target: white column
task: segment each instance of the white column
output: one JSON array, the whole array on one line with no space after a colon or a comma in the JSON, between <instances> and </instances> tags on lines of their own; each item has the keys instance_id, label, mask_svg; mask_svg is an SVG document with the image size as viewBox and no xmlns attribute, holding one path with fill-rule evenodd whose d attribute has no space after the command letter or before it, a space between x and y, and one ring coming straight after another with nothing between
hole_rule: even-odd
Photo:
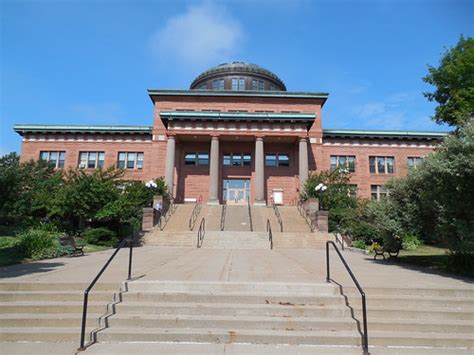
<instances>
[{"instance_id":1,"label":"white column","mask_svg":"<svg viewBox=\"0 0 474 355\"><path fill-rule=\"evenodd\" d=\"M219 176L219 140L217 136L213 136L211 139L210 155L209 184L209 189L208 204L218 204L219 202L218 194Z\"/></svg>"},{"instance_id":2,"label":"white column","mask_svg":"<svg viewBox=\"0 0 474 355\"><path fill-rule=\"evenodd\" d=\"M165 176L165 181L168 188L168 192L172 195L173 195L174 189L173 187L174 183L174 176L175 154L175 145L176 145L174 136L168 136L167 145L166 157Z\"/></svg>"},{"instance_id":3,"label":"white column","mask_svg":"<svg viewBox=\"0 0 474 355\"><path fill-rule=\"evenodd\" d=\"M264 191L264 145L263 138L257 136L256 140L255 151L255 194L256 192L255 199L255 204L265 204Z\"/></svg>"},{"instance_id":4,"label":"white column","mask_svg":"<svg viewBox=\"0 0 474 355\"><path fill-rule=\"evenodd\" d=\"M300 192L303 192L304 188L304 186L308 177L308 154L307 139L305 138L300 138L299 145L299 168L300 188Z\"/></svg>"}]
</instances>

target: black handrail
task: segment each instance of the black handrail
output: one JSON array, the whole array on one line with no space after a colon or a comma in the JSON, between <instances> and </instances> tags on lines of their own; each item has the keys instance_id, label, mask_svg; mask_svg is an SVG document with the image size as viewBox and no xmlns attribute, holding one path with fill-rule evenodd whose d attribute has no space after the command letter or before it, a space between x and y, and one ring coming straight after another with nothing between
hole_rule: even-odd
<instances>
[{"instance_id":1,"label":"black handrail","mask_svg":"<svg viewBox=\"0 0 474 355\"><path fill-rule=\"evenodd\" d=\"M131 280L132 266L133 244L133 235L129 238L124 238L110 257L93 280L89 285L84 291L83 309L82 316L81 331L80 346L78 350L85 350L85 334L87 317L88 301L89 292L90 292L98 280L105 271L114 258L120 250L126 243L128 241L130 245L129 250L128 277L127 280Z\"/></svg>"},{"instance_id":2,"label":"black handrail","mask_svg":"<svg viewBox=\"0 0 474 355\"><path fill-rule=\"evenodd\" d=\"M193 231L194 226L202 207L202 195L200 195L198 199L197 199L191 215L188 224L189 230Z\"/></svg>"},{"instance_id":3,"label":"black handrail","mask_svg":"<svg viewBox=\"0 0 474 355\"><path fill-rule=\"evenodd\" d=\"M329 249L329 245L333 246L339 257L349 274L361 295L362 299L363 324L364 333L363 331L364 342L363 346L365 354L368 354L368 338L367 323L367 319L366 298L365 293L353 273L349 266L334 242L332 241L326 241L326 262L327 272L326 281L329 282L331 281L330 276L330 268Z\"/></svg>"},{"instance_id":4,"label":"black handrail","mask_svg":"<svg viewBox=\"0 0 474 355\"><path fill-rule=\"evenodd\" d=\"M310 228L310 231L313 233L316 228L316 221L309 217L309 216L306 210L303 205L303 201L302 200L298 200L297 205L297 209L301 216L303 217Z\"/></svg>"},{"instance_id":5,"label":"black handrail","mask_svg":"<svg viewBox=\"0 0 474 355\"><path fill-rule=\"evenodd\" d=\"M205 218L203 217L201 221L200 226L198 230L197 237L197 248L201 248L206 231L205 222Z\"/></svg>"},{"instance_id":6,"label":"black handrail","mask_svg":"<svg viewBox=\"0 0 474 355\"><path fill-rule=\"evenodd\" d=\"M222 209L221 213L220 228L221 231L224 231L225 225L226 212L227 204L227 200L223 201Z\"/></svg>"},{"instance_id":7,"label":"black handrail","mask_svg":"<svg viewBox=\"0 0 474 355\"><path fill-rule=\"evenodd\" d=\"M271 227L270 221L271 220L267 219L267 231L269 234L269 238L271 250L273 249L273 239Z\"/></svg>"},{"instance_id":8,"label":"black handrail","mask_svg":"<svg viewBox=\"0 0 474 355\"><path fill-rule=\"evenodd\" d=\"M279 210L278 206L275 203L273 197L272 198L272 205L275 215L280 226L280 231L283 232L283 223Z\"/></svg>"},{"instance_id":9,"label":"black handrail","mask_svg":"<svg viewBox=\"0 0 474 355\"><path fill-rule=\"evenodd\" d=\"M250 231L253 231L253 227L252 218L250 202L250 198L248 195L247 200L248 209L249 217L250 227Z\"/></svg>"},{"instance_id":10,"label":"black handrail","mask_svg":"<svg viewBox=\"0 0 474 355\"><path fill-rule=\"evenodd\" d=\"M163 214L162 211L159 217L158 224L160 230L163 230L166 224L169 220L172 214L176 211L177 207L175 203L174 198L170 198L169 203L168 209ZM164 225L163 223L163 219L166 223Z\"/></svg>"}]
</instances>

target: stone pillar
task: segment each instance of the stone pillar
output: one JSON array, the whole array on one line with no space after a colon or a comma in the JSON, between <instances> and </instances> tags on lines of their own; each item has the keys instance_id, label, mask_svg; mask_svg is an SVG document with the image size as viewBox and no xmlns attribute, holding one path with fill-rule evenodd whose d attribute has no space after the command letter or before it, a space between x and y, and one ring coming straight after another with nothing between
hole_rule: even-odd
<instances>
[{"instance_id":1,"label":"stone pillar","mask_svg":"<svg viewBox=\"0 0 474 355\"><path fill-rule=\"evenodd\" d=\"M154 208L143 208L142 228L143 231L147 232L152 230L154 225Z\"/></svg>"},{"instance_id":2,"label":"stone pillar","mask_svg":"<svg viewBox=\"0 0 474 355\"><path fill-rule=\"evenodd\" d=\"M317 212L317 227L318 231L328 233L328 218L329 212L327 211L321 211L321 210Z\"/></svg>"},{"instance_id":3,"label":"stone pillar","mask_svg":"<svg viewBox=\"0 0 474 355\"><path fill-rule=\"evenodd\" d=\"M255 204L261 205L259 204L265 205L264 190L264 147L263 138L257 136L256 140L255 153L255 185L256 183L255 190Z\"/></svg>"},{"instance_id":4,"label":"stone pillar","mask_svg":"<svg viewBox=\"0 0 474 355\"><path fill-rule=\"evenodd\" d=\"M217 136L212 136L211 140L210 155L210 161L209 184L209 189L208 204L219 204L218 190L219 180L219 140Z\"/></svg>"},{"instance_id":5,"label":"stone pillar","mask_svg":"<svg viewBox=\"0 0 474 355\"><path fill-rule=\"evenodd\" d=\"M175 147L176 145L174 136L168 136L167 147L166 157L165 176L165 181L168 188L168 191L172 196L174 192L174 174L175 152Z\"/></svg>"},{"instance_id":6,"label":"stone pillar","mask_svg":"<svg viewBox=\"0 0 474 355\"><path fill-rule=\"evenodd\" d=\"M307 139L305 138L300 138L299 145L299 168L300 188L300 192L303 192L305 183L308 177L308 154Z\"/></svg>"}]
</instances>

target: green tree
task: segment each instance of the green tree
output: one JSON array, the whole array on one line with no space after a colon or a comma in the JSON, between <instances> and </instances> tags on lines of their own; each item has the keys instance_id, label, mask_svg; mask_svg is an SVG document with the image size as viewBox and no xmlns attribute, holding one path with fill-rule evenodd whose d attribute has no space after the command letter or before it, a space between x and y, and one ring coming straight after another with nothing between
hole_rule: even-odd
<instances>
[{"instance_id":1,"label":"green tree","mask_svg":"<svg viewBox=\"0 0 474 355\"><path fill-rule=\"evenodd\" d=\"M446 123L453 126L459 126L474 117L474 40L471 38L465 38L461 36L460 40L455 47L445 52L442 57L438 68L428 65L429 74L422 79L436 88L435 92L427 92L423 94L430 101L435 101L439 104L435 110L435 114L433 118L437 123Z\"/></svg>"}]
</instances>

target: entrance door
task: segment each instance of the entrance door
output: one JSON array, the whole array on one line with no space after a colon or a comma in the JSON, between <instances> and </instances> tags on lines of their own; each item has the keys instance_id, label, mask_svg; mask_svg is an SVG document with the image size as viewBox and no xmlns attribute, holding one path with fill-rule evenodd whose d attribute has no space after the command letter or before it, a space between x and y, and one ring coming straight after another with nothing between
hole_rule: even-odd
<instances>
[{"instance_id":1,"label":"entrance door","mask_svg":"<svg viewBox=\"0 0 474 355\"><path fill-rule=\"evenodd\" d=\"M249 197L250 191L250 180L246 179L245 180L235 179L231 179L227 180L224 180L223 193L223 199L227 204L232 205L242 205L246 204Z\"/></svg>"}]
</instances>

